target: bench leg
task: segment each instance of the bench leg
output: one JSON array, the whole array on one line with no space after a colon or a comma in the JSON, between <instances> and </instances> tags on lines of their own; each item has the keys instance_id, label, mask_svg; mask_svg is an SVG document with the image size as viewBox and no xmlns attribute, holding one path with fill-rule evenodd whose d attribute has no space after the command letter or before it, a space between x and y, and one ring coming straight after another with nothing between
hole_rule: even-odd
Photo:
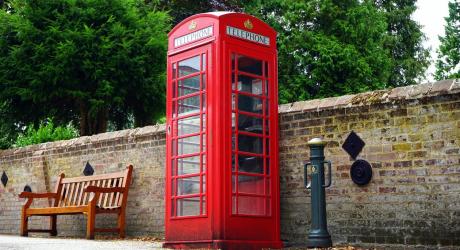
<instances>
[{"instance_id":1,"label":"bench leg","mask_svg":"<svg viewBox=\"0 0 460 250\"><path fill-rule=\"evenodd\" d=\"M22 211L21 218L21 226L20 230L21 236L23 236L27 237L28 235L28 218L25 214L25 211Z\"/></svg>"},{"instance_id":2,"label":"bench leg","mask_svg":"<svg viewBox=\"0 0 460 250\"><path fill-rule=\"evenodd\" d=\"M50 228L51 230L50 235L53 236L57 236L57 225L56 227L57 221L57 215L53 215L51 216L50 217Z\"/></svg>"},{"instance_id":3,"label":"bench leg","mask_svg":"<svg viewBox=\"0 0 460 250\"><path fill-rule=\"evenodd\" d=\"M121 238L125 238L125 214L122 210L118 216L118 221L119 237Z\"/></svg>"},{"instance_id":4,"label":"bench leg","mask_svg":"<svg viewBox=\"0 0 460 250\"><path fill-rule=\"evenodd\" d=\"M90 210L87 215L87 227L86 238L89 239L94 239L95 220L95 211L92 211Z\"/></svg>"}]
</instances>

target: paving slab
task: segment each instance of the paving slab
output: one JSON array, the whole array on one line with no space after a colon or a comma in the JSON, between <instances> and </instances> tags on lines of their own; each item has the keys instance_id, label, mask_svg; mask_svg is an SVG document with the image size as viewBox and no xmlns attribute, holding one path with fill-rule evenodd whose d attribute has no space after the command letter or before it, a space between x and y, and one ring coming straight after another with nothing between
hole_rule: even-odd
<instances>
[{"instance_id":1,"label":"paving slab","mask_svg":"<svg viewBox=\"0 0 460 250\"><path fill-rule=\"evenodd\" d=\"M88 240L84 239L62 238L23 237L11 235L0 235L0 249L3 250L76 250L83 249L87 250L91 249L98 250L126 250L130 249L143 250L161 249L162 242L132 240L108 240L104 239Z\"/></svg>"}]
</instances>

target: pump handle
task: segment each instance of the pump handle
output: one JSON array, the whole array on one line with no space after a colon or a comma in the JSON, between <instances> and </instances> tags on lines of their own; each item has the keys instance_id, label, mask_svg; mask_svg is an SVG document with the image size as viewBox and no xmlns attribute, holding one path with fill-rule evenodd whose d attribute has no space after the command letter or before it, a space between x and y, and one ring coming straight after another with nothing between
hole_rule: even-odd
<instances>
[{"instance_id":1,"label":"pump handle","mask_svg":"<svg viewBox=\"0 0 460 250\"><path fill-rule=\"evenodd\" d=\"M331 172L332 168L332 164L330 160L326 160L328 161L323 161L323 165L325 163L327 163L328 169L328 183L325 185L322 186L326 188L331 186L332 182L332 176Z\"/></svg>"},{"instance_id":2,"label":"pump handle","mask_svg":"<svg viewBox=\"0 0 460 250\"><path fill-rule=\"evenodd\" d=\"M307 162L304 166L304 185L306 189L311 189L311 183L308 183L308 166L311 165L311 162Z\"/></svg>"}]
</instances>

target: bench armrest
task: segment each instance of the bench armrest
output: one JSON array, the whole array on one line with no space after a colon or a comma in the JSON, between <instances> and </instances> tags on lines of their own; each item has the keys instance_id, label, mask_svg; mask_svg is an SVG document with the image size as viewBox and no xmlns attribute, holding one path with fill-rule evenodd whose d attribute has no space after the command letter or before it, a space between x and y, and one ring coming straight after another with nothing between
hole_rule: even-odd
<instances>
[{"instance_id":1,"label":"bench armrest","mask_svg":"<svg viewBox=\"0 0 460 250\"><path fill-rule=\"evenodd\" d=\"M104 193L111 193L118 192L122 193L125 192L125 188L121 187L108 187L110 188L105 187L89 186L85 188L84 192Z\"/></svg>"},{"instance_id":2,"label":"bench armrest","mask_svg":"<svg viewBox=\"0 0 460 250\"><path fill-rule=\"evenodd\" d=\"M57 198L58 196L58 194L56 193L39 193L25 192L21 192L23 193L19 194L19 198Z\"/></svg>"}]
</instances>

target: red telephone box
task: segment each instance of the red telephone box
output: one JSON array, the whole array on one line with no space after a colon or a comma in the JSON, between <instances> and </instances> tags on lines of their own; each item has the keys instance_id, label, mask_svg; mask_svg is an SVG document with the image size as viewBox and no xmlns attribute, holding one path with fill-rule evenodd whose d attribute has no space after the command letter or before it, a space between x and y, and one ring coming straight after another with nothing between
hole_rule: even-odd
<instances>
[{"instance_id":1,"label":"red telephone box","mask_svg":"<svg viewBox=\"0 0 460 250\"><path fill-rule=\"evenodd\" d=\"M165 247L178 248L193 248L197 247L235 249L278 248L282 246L280 238L278 147L278 112L276 31L260 20L247 14L224 12L213 12L195 15L184 20L169 33L169 41L167 77L167 148L165 208Z\"/></svg>"}]
</instances>

